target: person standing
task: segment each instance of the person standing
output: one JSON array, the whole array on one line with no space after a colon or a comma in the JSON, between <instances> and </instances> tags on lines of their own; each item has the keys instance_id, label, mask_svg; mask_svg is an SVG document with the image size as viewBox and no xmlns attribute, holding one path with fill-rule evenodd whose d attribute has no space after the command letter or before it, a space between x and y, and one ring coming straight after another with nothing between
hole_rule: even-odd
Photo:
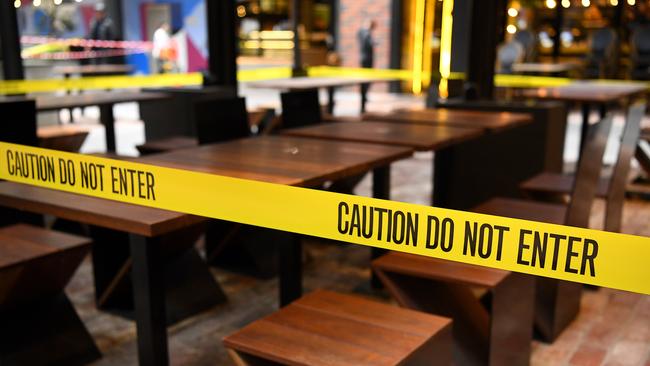
<instances>
[{"instance_id":1,"label":"person standing","mask_svg":"<svg viewBox=\"0 0 650 366\"><path fill-rule=\"evenodd\" d=\"M372 68L374 63L374 50L375 42L373 38L373 32L376 27L376 22L373 20L367 20L357 33L357 38L359 43L361 68ZM361 86L361 112L364 113L367 100L367 95L370 85L369 83L363 83Z\"/></svg>"},{"instance_id":2,"label":"person standing","mask_svg":"<svg viewBox=\"0 0 650 366\"><path fill-rule=\"evenodd\" d=\"M168 50L171 46L170 27L168 23L164 21L156 30L153 35L153 40L152 55L154 60L157 73L165 73L165 64L167 60L164 57Z\"/></svg>"},{"instance_id":3,"label":"person standing","mask_svg":"<svg viewBox=\"0 0 650 366\"><path fill-rule=\"evenodd\" d=\"M117 39L117 35L113 21L107 14L104 3L97 3L95 7L95 15L90 27L89 39L94 40L105 40L112 41ZM109 63L110 57L98 57L93 59L95 64L105 64ZM93 50L99 51L104 50L103 48L93 47Z\"/></svg>"}]
</instances>

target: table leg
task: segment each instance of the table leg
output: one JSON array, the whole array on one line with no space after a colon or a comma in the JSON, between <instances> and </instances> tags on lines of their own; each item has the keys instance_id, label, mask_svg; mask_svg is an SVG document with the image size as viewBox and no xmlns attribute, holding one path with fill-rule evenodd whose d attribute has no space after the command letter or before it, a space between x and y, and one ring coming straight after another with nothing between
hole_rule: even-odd
<instances>
[{"instance_id":1,"label":"table leg","mask_svg":"<svg viewBox=\"0 0 650 366\"><path fill-rule=\"evenodd\" d=\"M361 111L360 109L361 114L364 114L366 110L367 96L367 95L370 85L369 83L362 83L360 87L361 107Z\"/></svg>"},{"instance_id":2,"label":"table leg","mask_svg":"<svg viewBox=\"0 0 650 366\"><path fill-rule=\"evenodd\" d=\"M105 128L105 132L106 146L108 152L114 153L116 150L115 127L114 126L115 123L112 104L107 104L105 105L100 105L100 121Z\"/></svg>"},{"instance_id":3,"label":"table leg","mask_svg":"<svg viewBox=\"0 0 650 366\"><path fill-rule=\"evenodd\" d=\"M376 198L390 200L390 165L385 165L387 166L380 167L373 170L373 183L372 187L373 193L373 197ZM385 254L387 250L379 248L373 247L371 249L371 260L379 257ZM374 288L381 288L382 286L381 282L373 272L371 275L371 286Z\"/></svg>"},{"instance_id":4,"label":"table leg","mask_svg":"<svg viewBox=\"0 0 650 366\"><path fill-rule=\"evenodd\" d=\"M291 239L286 241L282 241L278 248L279 272L279 289L280 307L284 307L302 296L302 249L301 236L298 234L291 234Z\"/></svg>"},{"instance_id":5,"label":"table leg","mask_svg":"<svg viewBox=\"0 0 650 366\"><path fill-rule=\"evenodd\" d=\"M333 115L335 103L334 101L335 87L329 87L327 88L328 94L328 104L327 109L329 114L332 115Z\"/></svg>"},{"instance_id":6,"label":"table leg","mask_svg":"<svg viewBox=\"0 0 650 366\"><path fill-rule=\"evenodd\" d=\"M579 147L579 155L580 157L583 148L583 144L586 139L589 126L589 120L591 109L590 103L584 102L582 105L582 121L580 138Z\"/></svg>"},{"instance_id":7,"label":"table leg","mask_svg":"<svg viewBox=\"0 0 650 366\"><path fill-rule=\"evenodd\" d=\"M161 246L158 240L154 238L147 238L136 235L130 235L130 246L133 263L132 275L137 335L139 365L165 365L169 364L167 340L164 280Z\"/></svg>"}]
</instances>

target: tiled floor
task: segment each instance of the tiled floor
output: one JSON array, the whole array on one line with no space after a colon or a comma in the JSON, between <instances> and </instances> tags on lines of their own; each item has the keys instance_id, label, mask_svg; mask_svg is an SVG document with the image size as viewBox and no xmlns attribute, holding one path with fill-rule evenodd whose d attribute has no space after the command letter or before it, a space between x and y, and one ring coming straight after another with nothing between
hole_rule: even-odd
<instances>
[{"instance_id":1,"label":"tiled floor","mask_svg":"<svg viewBox=\"0 0 650 366\"><path fill-rule=\"evenodd\" d=\"M579 316L554 344L533 343L532 365L631 365L650 366L650 297L602 288L585 291ZM227 303L177 324L169 329L171 362L175 365L231 365L230 361L221 343L222 337L250 322L276 309L277 280L258 279L213 268L213 275L223 287L229 299ZM307 260L304 271L306 292L320 287L371 296L383 301L391 301L384 293L374 293L368 290L368 248L310 240L306 246ZM95 310L90 261L86 260L67 290L85 323L94 337L104 356L96 365L136 365L135 330L133 322ZM425 153L395 164L392 173L393 200L426 204L429 200L432 155ZM626 233L650 236L650 201L629 199L626 203L623 229ZM118 140L123 139L119 149L125 153L133 153L133 145L142 139L142 127L140 123L123 121L118 124ZM421 101L394 99L375 94L373 106L377 109L391 107L397 104L417 104ZM336 110L343 114L353 114L357 104L352 95L348 99L345 94ZM84 151L101 149L102 132L94 130ZM601 227L604 204L597 202L592 219L593 227ZM273 103L278 96L255 91L255 104ZM577 115L572 115L568 143L575 139ZM358 194L369 195L370 184L367 178L357 190ZM122 111L128 116L134 113L127 105ZM575 153L569 149L566 156L569 161Z\"/></svg>"}]
</instances>

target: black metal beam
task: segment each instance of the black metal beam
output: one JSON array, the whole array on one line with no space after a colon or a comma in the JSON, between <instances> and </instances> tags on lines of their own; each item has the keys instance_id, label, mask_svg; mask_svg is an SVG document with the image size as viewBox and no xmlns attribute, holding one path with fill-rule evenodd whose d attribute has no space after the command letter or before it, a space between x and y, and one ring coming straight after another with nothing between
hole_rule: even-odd
<instances>
[{"instance_id":1,"label":"black metal beam","mask_svg":"<svg viewBox=\"0 0 650 366\"><path fill-rule=\"evenodd\" d=\"M291 22L292 28L294 35L293 39L294 43L293 54L293 61L292 74L295 78L295 76L305 76L305 71L302 66L301 54L300 47L300 38L299 29L301 14L301 0L292 0L292 7Z\"/></svg>"},{"instance_id":2,"label":"black metal beam","mask_svg":"<svg viewBox=\"0 0 650 366\"><path fill-rule=\"evenodd\" d=\"M390 50L389 67L392 69L401 69L402 44L403 12L403 5L402 7L403 0L391 0L391 14L392 14L390 26ZM397 81L390 83L390 92L401 92L401 82Z\"/></svg>"},{"instance_id":3,"label":"black metal beam","mask_svg":"<svg viewBox=\"0 0 650 366\"><path fill-rule=\"evenodd\" d=\"M553 23L553 26L555 33L553 37L553 48L552 53L553 59L556 63L560 55L561 47L561 37L562 27L564 20L564 7L558 4L556 7L556 16Z\"/></svg>"},{"instance_id":4,"label":"black metal beam","mask_svg":"<svg viewBox=\"0 0 650 366\"><path fill-rule=\"evenodd\" d=\"M467 90L466 95L466 99L492 99L494 91L494 70L498 32L498 11L503 8L502 5L503 0L474 0L472 5L471 16L471 32L468 56Z\"/></svg>"},{"instance_id":5,"label":"black metal beam","mask_svg":"<svg viewBox=\"0 0 650 366\"><path fill-rule=\"evenodd\" d=\"M20 37L17 19L16 9L11 1L5 0L0 2L0 40L4 80L20 80L24 79L24 72L21 54L20 42L19 37Z\"/></svg>"},{"instance_id":6,"label":"black metal beam","mask_svg":"<svg viewBox=\"0 0 650 366\"><path fill-rule=\"evenodd\" d=\"M237 57L235 0L206 0L206 11L208 34L208 42L209 58L208 62L209 74L206 84L230 86L237 89L237 72L236 55Z\"/></svg>"}]
</instances>

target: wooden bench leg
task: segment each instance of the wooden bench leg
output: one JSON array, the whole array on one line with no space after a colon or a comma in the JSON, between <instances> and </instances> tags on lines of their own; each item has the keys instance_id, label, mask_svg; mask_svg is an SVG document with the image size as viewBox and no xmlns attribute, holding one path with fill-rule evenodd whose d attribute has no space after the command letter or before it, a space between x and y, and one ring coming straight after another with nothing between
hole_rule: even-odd
<instances>
[{"instance_id":1,"label":"wooden bench leg","mask_svg":"<svg viewBox=\"0 0 650 366\"><path fill-rule=\"evenodd\" d=\"M576 317L580 308L582 285L578 283L557 280L541 277L537 277L536 282L535 325L536 335L546 342L553 342L560 334Z\"/></svg>"},{"instance_id":2,"label":"wooden bench leg","mask_svg":"<svg viewBox=\"0 0 650 366\"><path fill-rule=\"evenodd\" d=\"M46 364L83 365L91 362L101 357L100 353L65 293L60 293L48 299L42 299L31 304L12 309L0 310L0 365L6 366L19 365L42 365Z\"/></svg>"},{"instance_id":3,"label":"wooden bench leg","mask_svg":"<svg viewBox=\"0 0 650 366\"><path fill-rule=\"evenodd\" d=\"M278 248L279 252L279 306L284 307L302 296L302 249L301 236L293 233L291 241L281 243Z\"/></svg>"},{"instance_id":4,"label":"wooden bench leg","mask_svg":"<svg viewBox=\"0 0 650 366\"><path fill-rule=\"evenodd\" d=\"M531 276L516 273L512 273L492 291L490 331L490 365L528 365L530 360L533 325L535 279Z\"/></svg>"}]
</instances>

